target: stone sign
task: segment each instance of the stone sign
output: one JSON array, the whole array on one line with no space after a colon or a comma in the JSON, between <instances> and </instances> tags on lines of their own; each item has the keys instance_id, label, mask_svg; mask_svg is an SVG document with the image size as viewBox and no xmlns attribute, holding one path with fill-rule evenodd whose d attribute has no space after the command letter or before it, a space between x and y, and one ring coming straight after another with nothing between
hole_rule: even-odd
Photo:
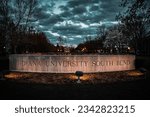
<instances>
[{"instance_id":1,"label":"stone sign","mask_svg":"<svg viewBox=\"0 0 150 117\"><path fill-rule=\"evenodd\" d=\"M127 70L131 70L135 69L134 60L135 62L135 56L131 55L43 55L25 54L15 54L9 56L10 68L11 71L28 72L35 72L54 73L74 73L77 71L82 71L85 73L103 72L120 71Z\"/></svg>"}]
</instances>

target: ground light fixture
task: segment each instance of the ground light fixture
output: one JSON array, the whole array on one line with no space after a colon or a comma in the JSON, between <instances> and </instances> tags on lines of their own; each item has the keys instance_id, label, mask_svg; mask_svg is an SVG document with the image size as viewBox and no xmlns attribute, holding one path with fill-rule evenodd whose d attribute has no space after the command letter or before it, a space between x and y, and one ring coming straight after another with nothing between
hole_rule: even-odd
<instances>
[{"instance_id":1,"label":"ground light fixture","mask_svg":"<svg viewBox=\"0 0 150 117\"><path fill-rule=\"evenodd\" d=\"M80 77L83 76L83 72L81 71L76 71L75 74L78 78L77 83L81 83Z\"/></svg>"}]
</instances>

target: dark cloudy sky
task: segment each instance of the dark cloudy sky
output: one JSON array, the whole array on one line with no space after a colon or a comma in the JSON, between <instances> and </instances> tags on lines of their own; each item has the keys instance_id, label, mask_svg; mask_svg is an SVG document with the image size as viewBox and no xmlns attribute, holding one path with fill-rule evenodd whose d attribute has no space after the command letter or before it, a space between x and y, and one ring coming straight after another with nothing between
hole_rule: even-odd
<instances>
[{"instance_id":1,"label":"dark cloudy sky","mask_svg":"<svg viewBox=\"0 0 150 117\"><path fill-rule=\"evenodd\" d=\"M50 40L52 42L55 44L57 43L57 38L60 36L67 40L67 45L73 45L73 46L83 42L86 36L96 37L96 31L97 27L104 24L110 26L118 23L115 21L115 17L118 12L122 10L119 6L121 0L39 0L40 3L36 11L35 17L37 20L34 24L37 29L46 33L47 36Z\"/></svg>"}]
</instances>

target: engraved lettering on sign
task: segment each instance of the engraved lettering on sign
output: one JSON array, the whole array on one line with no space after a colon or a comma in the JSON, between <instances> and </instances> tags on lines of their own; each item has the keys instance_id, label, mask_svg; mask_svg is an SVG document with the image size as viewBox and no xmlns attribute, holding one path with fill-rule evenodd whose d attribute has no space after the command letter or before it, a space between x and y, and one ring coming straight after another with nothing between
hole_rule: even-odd
<instances>
[{"instance_id":1,"label":"engraved lettering on sign","mask_svg":"<svg viewBox=\"0 0 150 117\"><path fill-rule=\"evenodd\" d=\"M40 72L59 73L75 73L75 71L82 71L86 73L93 72L100 72L115 71L130 70L135 69L134 63L135 59L135 56L131 55L102 55L104 56L99 55L95 56L96 55L76 55L60 56L54 55L56 56L49 55L43 56L45 55L38 55L40 56L34 55L10 55L10 70L13 71L33 72Z\"/></svg>"}]
</instances>

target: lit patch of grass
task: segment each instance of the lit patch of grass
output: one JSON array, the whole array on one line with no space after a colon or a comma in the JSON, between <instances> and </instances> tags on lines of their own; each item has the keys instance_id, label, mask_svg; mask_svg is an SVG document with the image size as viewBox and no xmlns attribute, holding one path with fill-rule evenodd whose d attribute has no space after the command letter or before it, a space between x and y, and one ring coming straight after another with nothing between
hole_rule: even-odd
<instances>
[{"instance_id":1,"label":"lit patch of grass","mask_svg":"<svg viewBox=\"0 0 150 117\"><path fill-rule=\"evenodd\" d=\"M84 74L84 75L80 77L80 79L84 81L89 80L97 76L95 75L97 74ZM78 78L75 74L70 74L68 77L73 80L77 80Z\"/></svg>"},{"instance_id":2,"label":"lit patch of grass","mask_svg":"<svg viewBox=\"0 0 150 117\"><path fill-rule=\"evenodd\" d=\"M145 74L139 71L135 70L134 71L130 71L126 73L128 74L126 75L136 77L137 76L141 76Z\"/></svg>"},{"instance_id":3,"label":"lit patch of grass","mask_svg":"<svg viewBox=\"0 0 150 117\"><path fill-rule=\"evenodd\" d=\"M3 76L7 79L17 79L26 78L30 77L30 74L26 73L22 73L12 72L8 74L6 74Z\"/></svg>"},{"instance_id":4,"label":"lit patch of grass","mask_svg":"<svg viewBox=\"0 0 150 117\"><path fill-rule=\"evenodd\" d=\"M10 73L5 75L5 77L6 79L15 81L20 82L36 83L51 84L72 84L76 83L76 82L78 78L74 73L63 74L61 73L55 74L57 73L28 73L14 72L10 72ZM90 84L107 83L121 82L128 81L137 80L142 78L143 80L143 76L144 74L137 70L133 70L131 71L126 71L114 72L110 72L88 73L84 73L80 78L82 82L82 84Z\"/></svg>"}]
</instances>

